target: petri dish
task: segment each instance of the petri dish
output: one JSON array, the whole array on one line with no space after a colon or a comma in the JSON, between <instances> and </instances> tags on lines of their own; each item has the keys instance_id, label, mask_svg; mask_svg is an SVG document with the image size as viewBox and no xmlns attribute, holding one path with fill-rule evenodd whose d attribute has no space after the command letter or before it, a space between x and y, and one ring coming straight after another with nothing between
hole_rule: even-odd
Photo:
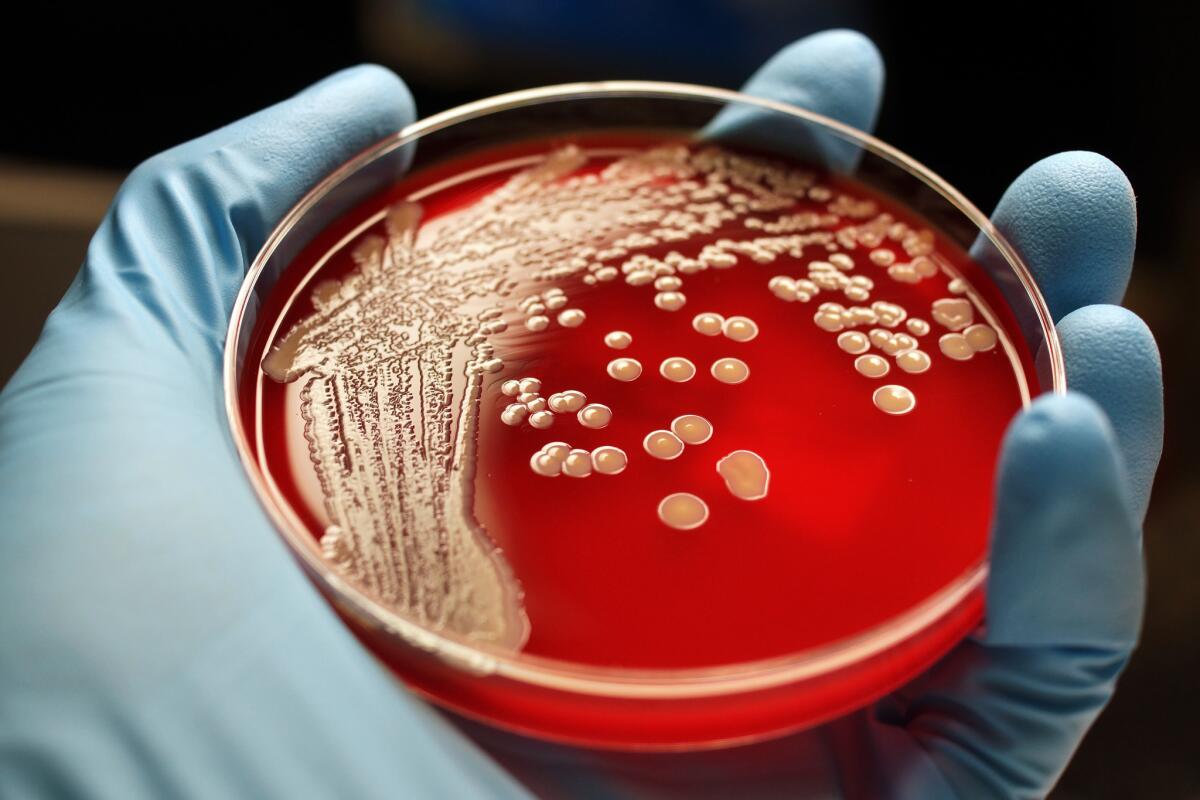
<instances>
[{"instance_id":1,"label":"petri dish","mask_svg":"<svg viewBox=\"0 0 1200 800\"><path fill-rule=\"evenodd\" d=\"M709 87L649 82L598 82L531 89L479 101L422 120L365 150L318 183L283 219L253 262L235 306L225 351L226 406L235 444L256 492L299 564L356 635L405 685L444 709L504 730L574 745L625 750L701 749L757 741L809 727L867 704L919 674L982 622L992 479L1001 435L1011 416L1042 391L1065 391L1065 374L1052 320L1026 266L977 208L928 168L865 133L796 107Z\"/></svg>"}]
</instances>

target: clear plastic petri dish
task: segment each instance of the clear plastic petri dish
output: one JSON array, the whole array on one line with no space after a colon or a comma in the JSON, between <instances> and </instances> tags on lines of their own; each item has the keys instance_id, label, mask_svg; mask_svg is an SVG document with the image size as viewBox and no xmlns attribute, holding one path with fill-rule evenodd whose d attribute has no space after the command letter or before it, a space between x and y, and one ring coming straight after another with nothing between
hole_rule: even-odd
<instances>
[{"instance_id":1,"label":"clear plastic petri dish","mask_svg":"<svg viewBox=\"0 0 1200 800\"><path fill-rule=\"evenodd\" d=\"M1065 390L1065 373L1052 319L1027 268L981 212L939 176L872 136L796 107L713 88L649 82L603 82L547 87L498 96L429 117L368 148L321 181L282 220L252 264L235 306L225 349L226 407L236 447L259 498L305 572L360 640L408 687L445 709L508 731L583 746L631 750L697 749L757 741L811 726L867 704L919 674L981 623L994 466L1008 419L1040 392Z\"/></svg>"}]
</instances>

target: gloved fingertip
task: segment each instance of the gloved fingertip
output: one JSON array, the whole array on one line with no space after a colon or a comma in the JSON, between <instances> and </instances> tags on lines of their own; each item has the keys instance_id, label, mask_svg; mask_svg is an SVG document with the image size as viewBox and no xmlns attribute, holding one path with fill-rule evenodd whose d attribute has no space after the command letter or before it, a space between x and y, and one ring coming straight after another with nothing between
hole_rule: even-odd
<instances>
[{"instance_id":1,"label":"gloved fingertip","mask_svg":"<svg viewBox=\"0 0 1200 800\"><path fill-rule=\"evenodd\" d=\"M368 114L376 131L376 138L396 131L415 120L415 103L410 90L401 78L385 67L375 64L362 64L338 71L301 91L294 99L335 111L341 109L360 118Z\"/></svg>"},{"instance_id":2,"label":"gloved fingertip","mask_svg":"<svg viewBox=\"0 0 1200 800\"><path fill-rule=\"evenodd\" d=\"M742 90L745 94L800 107L867 132L873 128L883 92L883 62L874 44L862 34L848 30L831 30L805 37L779 51L748 80ZM859 145L811 119L743 103L730 103L705 129L706 138L811 162L842 172L852 172L863 152Z\"/></svg>"},{"instance_id":3,"label":"gloved fingertip","mask_svg":"<svg viewBox=\"0 0 1200 800\"><path fill-rule=\"evenodd\" d=\"M1076 308L1093 303L1119 303L1128 284L1136 240L1136 203L1133 189L1123 171L1109 159L1094 152L1074 151L1048 156L1029 167L1008 187L991 218L997 227L1017 249L1033 273L1055 319L1059 319Z\"/></svg>"},{"instance_id":4,"label":"gloved fingertip","mask_svg":"<svg viewBox=\"0 0 1200 800\"><path fill-rule=\"evenodd\" d=\"M1028 465L1035 460L1045 469L1053 471L1057 475L1070 475L1087 479L1092 473L1087 464L1081 464L1082 470L1069 469L1080 454L1086 451L1098 456L1110 449L1115 441L1112 429L1102 408L1090 398L1073 391L1063 395L1044 395L1034 400L1030 407L1015 419L1005 435L1001 465L1001 479L1023 481L1031 478L1027 470L1006 471L1017 465ZM1044 482L1032 481L1029 488L1035 491L1044 488Z\"/></svg>"},{"instance_id":5,"label":"gloved fingertip","mask_svg":"<svg viewBox=\"0 0 1200 800\"><path fill-rule=\"evenodd\" d=\"M1131 648L1138 635L1143 601L1143 578L1138 527L1130 507L1124 469L1114 433L1101 407L1085 396L1073 392L1063 396L1044 396L1016 419L1005 436L1000 463L988 590L987 643L1014 646L1081 646Z\"/></svg>"},{"instance_id":6,"label":"gloved fingertip","mask_svg":"<svg viewBox=\"0 0 1200 800\"><path fill-rule=\"evenodd\" d=\"M1164 418L1161 358L1152 332L1135 313L1116 305L1090 305L1076 310L1064 317L1057 326L1066 364L1067 382L1071 388L1094 399L1110 418L1128 472L1130 493L1139 519L1145 515L1155 474L1162 452Z\"/></svg>"},{"instance_id":7,"label":"gloved fingertip","mask_svg":"<svg viewBox=\"0 0 1200 800\"><path fill-rule=\"evenodd\" d=\"M785 47L764 64L742 87L745 93L799 106L866 131L873 130L882 97L884 82L884 66L882 56L873 42L863 34L849 29L834 29L807 36Z\"/></svg>"}]
</instances>

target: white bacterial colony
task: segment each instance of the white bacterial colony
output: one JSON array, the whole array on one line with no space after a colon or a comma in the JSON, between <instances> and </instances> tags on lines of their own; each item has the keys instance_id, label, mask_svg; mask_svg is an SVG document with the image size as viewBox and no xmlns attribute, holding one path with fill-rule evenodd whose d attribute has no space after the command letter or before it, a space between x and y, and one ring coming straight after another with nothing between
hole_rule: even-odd
<instances>
[{"instance_id":1,"label":"white bacterial colony","mask_svg":"<svg viewBox=\"0 0 1200 800\"><path fill-rule=\"evenodd\" d=\"M588 401L585 394L575 390L569 390L550 395L547 401L547 406L550 411L559 414L568 414L580 411Z\"/></svg>"},{"instance_id":2,"label":"white bacterial colony","mask_svg":"<svg viewBox=\"0 0 1200 800\"><path fill-rule=\"evenodd\" d=\"M857 355L865 353L871 348L871 342L866 335L858 331L846 331L839 334L837 340L839 348L848 353L853 355Z\"/></svg>"},{"instance_id":3,"label":"white bacterial colony","mask_svg":"<svg viewBox=\"0 0 1200 800\"><path fill-rule=\"evenodd\" d=\"M894 332L881 328L874 328L869 331L867 337L869 342L887 355L895 357L916 350L918 346L917 340L908 334L901 332Z\"/></svg>"},{"instance_id":4,"label":"white bacterial colony","mask_svg":"<svg viewBox=\"0 0 1200 800\"><path fill-rule=\"evenodd\" d=\"M657 430L647 434L643 441L643 448L652 457L662 460L673 460L679 457L684 452L684 443L674 432L665 430Z\"/></svg>"},{"instance_id":5,"label":"white bacterial colony","mask_svg":"<svg viewBox=\"0 0 1200 800\"><path fill-rule=\"evenodd\" d=\"M964 298L944 298L936 301L932 304L931 315L934 321L951 331L959 331L972 324L974 317L974 312L971 302Z\"/></svg>"},{"instance_id":6,"label":"white bacterial colony","mask_svg":"<svg viewBox=\"0 0 1200 800\"><path fill-rule=\"evenodd\" d=\"M613 412L608 406L597 403L593 403L582 407L577 414L577 418L580 424L587 428L596 429L601 429L607 427L613 419Z\"/></svg>"},{"instance_id":7,"label":"white bacterial colony","mask_svg":"<svg viewBox=\"0 0 1200 800\"><path fill-rule=\"evenodd\" d=\"M558 313L557 320L560 325L567 328L572 328L579 327L584 321L586 317L585 313L578 309L568 309Z\"/></svg>"},{"instance_id":8,"label":"white bacterial colony","mask_svg":"<svg viewBox=\"0 0 1200 800\"><path fill-rule=\"evenodd\" d=\"M627 349L632 343L632 336L625 331L615 330L605 335L604 340L606 346L612 349L621 350Z\"/></svg>"},{"instance_id":9,"label":"white bacterial colony","mask_svg":"<svg viewBox=\"0 0 1200 800\"><path fill-rule=\"evenodd\" d=\"M944 355L954 360L963 361L970 360L976 353L990 351L996 346L998 338L994 329L987 325L981 324L969 325L962 333L953 332L942 335L939 340L939 347Z\"/></svg>"},{"instance_id":10,"label":"white bacterial colony","mask_svg":"<svg viewBox=\"0 0 1200 800\"><path fill-rule=\"evenodd\" d=\"M897 282L913 284L920 283L923 279L931 278L939 274L940 270L937 264L930 258L926 256L918 256L908 263L894 263L887 268L888 276Z\"/></svg>"},{"instance_id":11,"label":"white bacterial colony","mask_svg":"<svg viewBox=\"0 0 1200 800\"><path fill-rule=\"evenodd\" d=\"M616 475L624 470L628 462L627 457L624 451L614 446L602 446L591 452L595 472L606 475Z\"/></svg>"},{"instance_id":12,"label":"white bacterial colony","mask_svg":"<svg viewBox=\"0 0 1200 800\"><path fill-rule=\"evenodd\" d=\"M974 356L974 351L962 334L954 333L948 333L939 338L939 348L946 357L958 361L970 360Z\"/></svg>"},{"instance_id":13,"label":"white bacterial colony","mask_svg":"<svg viewBox=\"0 0 1200 800\"><path fill-rule=\"evenodd\" d=\"M884 359L875 355L860 355L855 359L854 364L856 370L865 377L872 378L880 378L886 375L890 370L890 364Z\"/></svg>"},{"instance_id":14,"label":"white bacterial colony","mask_svg":"<svg viewBox=\"0 0 1200 800\"><path fill-rule=\"evenodd\" d=\"M451 253L474 238L479 225L464 224L459 242L436 235L429 240L420 224L421 206L405 202L391 207L383 219L386 236L366 235L353 244L354 271L340 281L324 280L310 294L314 311L281 337L262 363L264 374L278 382L296 382L294 393L303 421L309 460L319 485L329 523L320 547L333 568L378 602L427 628L449 630L469 639L519 650L529 634L519 583L485 531L475 522L473 478L480 398L485 377L504 367L490 338L504 333L503 302L483 296L465 310L461 300L473 279L469 271L454 268Z\"/></svg>"},{"instance_id":15,"label":"white bacterial colony","mask_svg":"<svg viewBox=\"0 0 1200 800\"><path fill-rule=\"evenodd\" d=\"M642 375L642 366L638 360L630 358L618 358L609 362L607 366L607 373L614 379L623 382L631 382L636 380Z\"/></svg>"},{"instance_id":16,"label":"white bacterial colony","mask_svg":"<svg viewBox=\"0 0 1200 800\"><path fill-rule=\"evenodd\" d=\"M504 424L519 428L524 422L534 429L545 430L552 426L557 416L574 414L582 426L598 429L605 427L612 421L612 412L609 407L596 403L588 404L586 395L576 389L553 393L546 397L541 395L542 383L538 378L527 377L507 380L501 383L501 394L514 400L501 411L500 418Z\"/></svg>"},{"instance_id":17,"label":"white bacterial colony","mask_svg":"<svg viewBox=\"0 0 1200 800\"><path fill-rule=\"evenodd\" d=\"M885 413L892 415L900 415L907 414L915 408L916 399L913 393L905 387L898 385L890 384L878 388L873 394L873 401L878 408Z\"/></svg>"},{"instance_id":18,"label":"white bacterial colony","mask_svg":"<svg viewBox=\"0 0 1200 800\"><path fill-rule=\"evenodd\" d=\"M975 324L966 328L963 334L969 344L975 352L983 352L992 350L997 345L998 337L994 329L985 324Z\"/></svg>"},{"instance_id":19,"label":"white bacterial colony","mask_svg":"<svg viewBox=\"0 0 1200 800\"><path fill-rule=\"evenodd\" d=\"M713 434L713 426L705 417L693 414L685 414L677 417L672 421L670 430L655 430L645 436L642 447L650 456L658 460L671 461L681 457L687 445L697 446L708 442ZM663 498L658 507L659 520L669 527L679 530L691 530L702 526L709 518L709 508L701 498L691 493L679 492Z\"/></svg>"},{"instance_id":20,"label":"white bacterial colony","mask_svg":"<svg viewBox=\"0 0 1200 800\"><path fill-rule=\"evenodd\" d=\"M682 357L669 357L661 363L659 371L662 377L672 382L679 383L690 381L696 375L696 366L689 360Z\"/></svg>"},{"instance_id":21,"label":"white bacterial colony","mask_svg":"<svg viewBox=\"0 0 1200 800\"><path fill-rule=\"evenodd\" d=\"M738 315L726 318L716 312L703 312L693 317L692 326L695 331L703 335L712 337L723 335L728 339L735 342L747 342L756 338L759 333L759 327L755 321L747 317Z\"/></svg>"},{"instance_id":22,"label":"white bacterial colony","mask_svg":"<svg viewBox=\"0 0 1200 800\"><path fill-rule=\"evenodd\" d=\"M682 292L674 291L660 291L655 295L654 304L659 308L666 311L677 311L683 307L686 303L686 297Z\"/></svg>"},{"instance_id":23,"label":"white bacterial colony","mask_svg":"<svg viewBox=\"0 0 1200 800\"><path fill-rule=\"evenodd\" d=\"M766 498L769 488L770 472L764 460L754 452L747 450L736 450L717 461L716 469L724 480L731 494L742 500L754 501Z\"/></svg>"},{"instance_id":24,"label":"white bacterial colony","mask_svg":"<svg viewBox=\"0 0 1200 800\"><path fill-rule=\"evenodd\" d=\"M506 426L547 430L568 414L586 429L612 425L614 411L569 388L546 396L537 378L496 379L522 337L587 324L587 293L570 282L593 286L621 280L668 319L687 305L688 282L709 271L813 256L802 275L769 278L770 292L787 303L807 303L825 293L814 320L850 355L861 357L873 346L909 375L929 369L929 358L914 343L931 325L908 317L905 309L876 296L887 281L910 283L931 278L941 269L930 232L909 229L868 201L817 184L814 173L710 147L695 150L671 144L632 154L590 172L581 172L589 157L569 146L537 159L476 202L423 223L418 202L400 202L379 216L384 235L363 235L353 242L354 270L341 280L323 281L310 291L314 311L279 338L261 364L265 375L278 382L296 382L308 451L330 524L321 546L332 566L379 602L427 628L448 630L468 639L519 650L529 636L520 583L474 513L475 459L485 387L497 382L507 402L499 416ZM577 478L622 473L629 463L625 452L610 444L586 450L551 441L532 454L529 467L539 476ZM996 346L996 332L974 323L968 297L935 302L930 317L963 340L972 354ZM732 493L747 500L767 491L767 466L750 451L738 450L717 464ZM683 414L643 446L656 458L710 440L713 426L700 416ZM702 312L690 321L697 334L725 338L736 349L759 336L758 324L745 317ZM710 510L698 496L681 492L664 497L657 510L662 523L683 531L704 525ZM916 406L911 390L889 384L875 390L874 405L887 414L903 414ZM733 386L749 379L750 364L728 355L708 368L714 379ZM607 362L607 376L621 382L636 381L644 371L639 360L621 355ZM696 365L680 355L660 364L660 375L676 381ZM623 352L633 344L629 333L615 329L603 336L606 347ZM822 204L816 211L793 211L800 202ZM673 248L660 258L646 252L665 244Z\"/></svg>"},{"instance_id":25,"label":"white bacterial colony","mask_svg":"<svg viewBox=\"0 0 1200 800\"><path fill-rule=\"evenodd\" d=\"M922 319L913 317L907 319L906 326L909 332L913 335L918 337L927 335L931 329L929 323Z\"/></svg>"},{"instance_id":26,"label":"white bacterial colony","mask_svg":"<svg viewBox=\"0 0 1200 800\"><path fill-rule=\"evenodd\" d=\"M628 462L626 455L620 448L606 445L591 451L579 448L572 448L568 443L555 441L546 444L530 457L530 467L534 473L544 477L557 477L561 475L576 478L587 478L593 474L606 475L616 475L624 470Z\"/></svg>"},{"instance_id":27,"label":"white bacterial colony","mask_svg":"<svg viewBox=\"0 0 1200 800\"><path fill-rule=\"evenodd\" d=\"M748 379L750 372L748 365L741 359L733 357L726 357L715 360L710 369L711 375L717 380L722 383L733 385L742 383Z\"/></svg>"},{"instance_id":28,"label":"white bacterial colony","mask_svg":"<svg viewBox=\"0 0 1200 800\"><path fill-rule=\"evenodd\" d=\"M659 503L657 512L660 520L666 525L677 530L692 530L698 528L706 522L709 516L709 509L703 500L694 494L683 492L679 492L668 495Z\"/></svg>"},{"instance_id":29,"label":"white bacterial colony","mask_svg":"<svg viewBox=\"0 0 1200 800\"><path fill-rule=\"evenodd\" d=\"M748 317L740 316L731 316L723 322L722 331L726 338L739 342L749 342L758 336L759 330L757 324Z\"/></svg>"},{"instance_id":30,"label":"white bacterial colony","mask_svg":"<svg viewBox=\"0 0 1200 800\"><path fill-rule=\"evenodd\" d=\"M705 312L696 315L693 319L692 324L694 330L706 336L714 336L721 335L723 331L724 320L722 316L718 314L710 312Z\"/></svg>"},{"instance_id":31,"label":"white bacterial colony","mask_svg":"<svg viewBox=\"0 0 1200 800\"><path fill-rule=\"evenodd\" d=\"M698 445L706 443L713 436L713 426L705 417L693 414L685 414L677 417L671 422L670 430L654 430L643 438L643 447L650 456L662 460L674 460L682 454L686 445Z\"/></svg>"},{"instance_id":32,"label":"white bacterial colony","mask_svg":"<svg viewBox=\"0 0 1200 800\"><path fill-rule=\"evenodd\" d=\"M904 371L911 374L920 374L925 372L931 367L931 360L928 354L920 350L912 349L898 354L895 358L895 363Z\"/></svg>"},{"instance_id":33,"label":"white bacterial colony","mask_svg":"<svg viewBox=\"0 0 1200 800\"><path fill-rule=\"evenodd\" d=\"M518 310L523 314L525 328L531 332L540 332L546 330L550 325L550 315L564 308L567 304L567 298L564 291L558 287L553 287L542 293L527 295L517 303ZM559 324L563 324L562 319L563 314L568 312L558 313Z\"/></svg>"},{"instance_id":34,"label":"white bacterial colony","mask_svg":"<svg viewBox=\"0 0 1200 800\"><path fill-rule=\"evenodd\" d=\"M784 275L773 276L768 282L768 289L778 298L786 302L808 302L823 291L841 291L847 301L866 302L875 288L875 281L866 275L847 275L846 272L855 268L855 261L845 253L835 253L826 260L815 260L808 263L806 277L794 278Z\"/></svg>"},{"instance_id":35,"label":"white bacterial colony","mask_svg":"<svg viewBox=\"0 0 1200 800\"><path fill-rule=\"evenodd\" d=\"M697 445L705 443L712 437L713 431L712 424L702 416L690 414L685 414L674 419L671 424L671 432L685 444L692 445Z\"/></svg>"},{"instance_id":36,"label":"white bacterial colony","mask_svg":"<svg viewBox=\"0 0 1200 800\"><path fill-rule=\"evenodd\" d=\"M868 305L845 305L833 301L821 302L813 316L815 326L837 336L837 346L854 357L854 367L859 374L871 379L884 378L891 370L891 364L882 356L868 353L872 347L894 360L897 368L913 376L929 371L933 361L927 352L920 350L917 338L927 336L932 330L930 323L918 317L909 317L905 307L878 299ZM930 230L915 231L883 214L871 223L842 229L838 234L838 243L849 248L855 244L873 248L867 258L873 265L886 269L888 276L898 283L916 284L948 271L943 258L933 250L935 238ZM777 275L768 280L768 290L781 301L808 303L823 291L841 291L849 301L866 302L875 284L869 279L845 274L857 265L847 253L835 253L825 260L809 262L805 278ZM938 339L939 351L951 361L967 361L978 352L994 349L999 337L989 325L974 324L975 308L967 296L934 300L930 310L933 321L949 331ZM874 391L871 398L878 409L892 415L904 414L915 408L915 396L909 388L892 385ZM958 295L969 294L970 286L957 276L948 281L948 291ZM901 263L892 249L879 247L887 238L899 243L911 260ZM893 331L903 323L908 333ZM866 333L854 329L877 325ZM697 316L696 329L701 330Z\"/></svg>"}]
</instances>

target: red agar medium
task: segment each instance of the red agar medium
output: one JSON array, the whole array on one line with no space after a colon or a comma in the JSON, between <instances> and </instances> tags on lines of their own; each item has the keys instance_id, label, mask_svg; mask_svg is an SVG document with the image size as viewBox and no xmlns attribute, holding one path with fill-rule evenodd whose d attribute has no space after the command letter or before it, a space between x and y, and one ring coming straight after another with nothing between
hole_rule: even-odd
<instances>
[{"instance_id":1,"label":"red agar medium","mask_svg":"<svg viewBox=\"0 0 1200 800\"><path fill-rule=\"evenodd\" d=\"M259 466L346 580L402 615L490 650L550 659L586 669L693 670L756 662L832 646L885 626L972 571L985 559L995 457L1004 428L1029 396L1030 357L1006 306L965 252L907 208L866 187L808 166L667 138L592 135L494 148L417 172L331 226L286 271L262 310L242 402L257 436ZM705 699L638 722L647 704L592 697L585 710L514 682L465 677L360 628L357 633L412 684L445 705L507 727L561 739L620 745L738 738L848 709L926 666L980 618L976 593L941 621L941 632L923 631L857 672L822 679L799 700L778 687L729 708Z\"/></svg>"}]
</instances>

